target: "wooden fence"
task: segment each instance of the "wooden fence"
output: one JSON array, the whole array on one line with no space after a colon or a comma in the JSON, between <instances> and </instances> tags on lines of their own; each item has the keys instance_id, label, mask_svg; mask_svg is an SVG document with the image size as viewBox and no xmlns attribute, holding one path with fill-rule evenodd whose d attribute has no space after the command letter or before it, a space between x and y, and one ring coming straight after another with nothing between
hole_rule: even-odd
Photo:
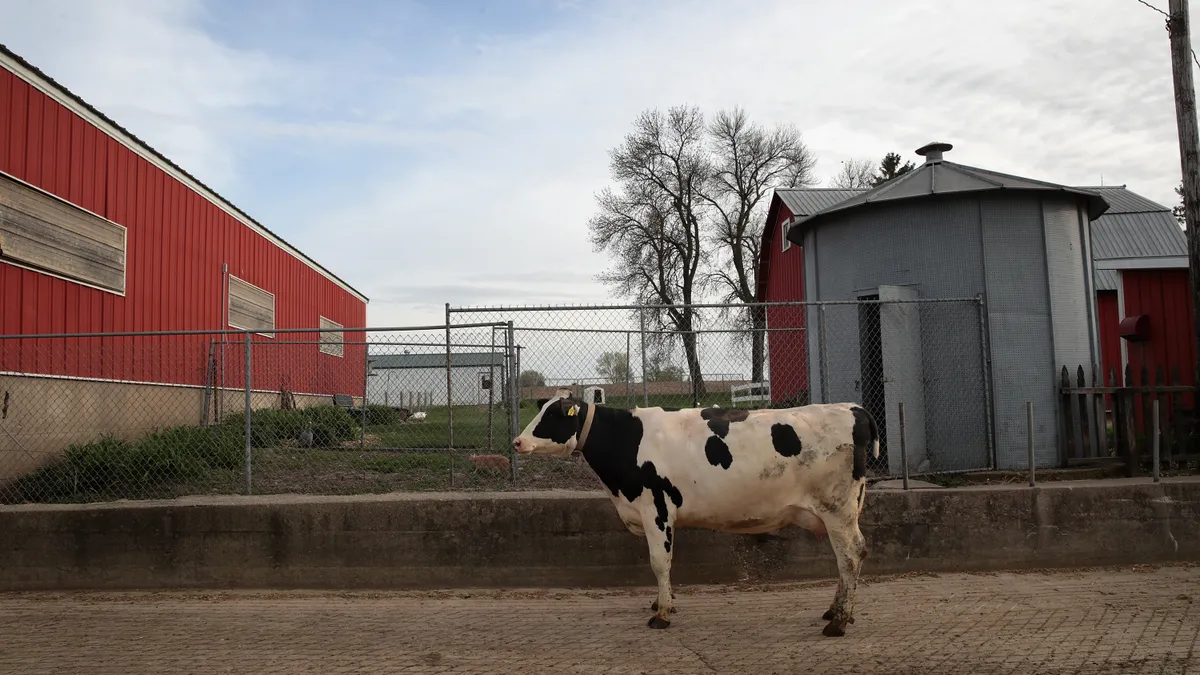
<instances>
[{"instance_id":1,"label":"wooden fence","mask_svg":"<svg viewBox=\"0 0 1200 675\"><path fill-rule=\"evenodd\" d=\"M1060 385L1062 425L1060 442L1064 467L1113 458L1123 460L1128 476L1138 475L1151 461L1153 437L1153 413L1155 400L1159 402L1160 463L1163 468L1176 468L1186 463L1200 460L1200 449L1193 398L1195 387L1181 384L1179 368L1172 369L1169 385L1164 368L1157 367L1152 377L1148 368L1142 368L1138 378L1128 365L1123 374L1111 369L1105 379L1094 364L1090 369L1090 385L1083 365L1077 368L1073 379L1067 367L1062 368Z\"/></svg>"}]
</instances>

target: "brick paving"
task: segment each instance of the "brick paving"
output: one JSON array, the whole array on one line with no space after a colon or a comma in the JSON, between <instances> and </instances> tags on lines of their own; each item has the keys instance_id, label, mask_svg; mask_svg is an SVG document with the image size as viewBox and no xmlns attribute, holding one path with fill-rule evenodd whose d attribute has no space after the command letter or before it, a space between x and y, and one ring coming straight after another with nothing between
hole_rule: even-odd
<instances>
[{"instance_id":1,"label":"brick paving","mask_svg":"<svg viewBox=\"0 0 1200 675\"><path fill-rule=\"evenodd\" d=\"M344 593L291 592L45 593L0 594L0 674L120 673L124 675L189 673L324 674L359 673L901 673L1200 674L1200 566L1172 566L986 575L925 575L872 579L861 589L857 621L843 638L822 638L820 616L830 602L834 583L677 588L677 614L665 632L645 628L652 596L650 589L598 591L488 591Z\"/></svg>"}]
</instances>

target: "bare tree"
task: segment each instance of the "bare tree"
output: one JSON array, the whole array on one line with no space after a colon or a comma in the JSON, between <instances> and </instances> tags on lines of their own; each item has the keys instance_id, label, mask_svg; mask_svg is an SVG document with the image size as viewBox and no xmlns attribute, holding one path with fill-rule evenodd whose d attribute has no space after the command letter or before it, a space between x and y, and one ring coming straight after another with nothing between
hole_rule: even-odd
<instances>
[{"instance_id":1,"label":"bare tree","mask_svg":"<svg viewBox=\"0 0 1200 675\"><path fill-rule=\"evenodd\" d=\"M799 131L787 124L769 130L750 122L742 109L735 108L731 111L719 111L709 127L712 175L701 196L709 204L710 237L717 247L717 263L709 276L729 302L753 303L757 300L756 281L763 232L762 226L773 189L812 185L816 160L802 140ZM751 306L738 313L738 322L750 332L735 334L742 338L750 336L752 343L751 353L752 381L762 381L764 371L766 314L764 308Z\"/></svg>"},{"instance_id":2,"label":"bare tree","mask_svg":"<svg viewBox=\"0 0 1200 675\"><path fill-rule=\"evenodd\" d=\"M612 286L619 295L631 297L641 304L661 305L663 309L647 312L648 328L677 330L682 338L694 399L705 393L696 341L697 315L692 305L701 292L707 278L701 273L702 243L701 225L707 202L701 195L711 173L704 146L705 128L703 116L695 106L675 106L664 115L657 110L642 112L634 122L634 129L610 155L610 171L620 190L605 189L598 195L599 211L589 222L592 242L598 251L608 251L616 261L613 268L599 276L601 281Z\"/></svg>"},{"instance_id":3,"label":"bare tree","mask_svg":"<svg viewBox=\"0 0 1200 675\"><path fill-rule=\"evenodd\" d=\"M850 159L842 164L841 170L831 179L830 186L835 188L846 189L868 189L872 187L875 179L874 166L869 160Z\"/></svg>"}]
</instances>

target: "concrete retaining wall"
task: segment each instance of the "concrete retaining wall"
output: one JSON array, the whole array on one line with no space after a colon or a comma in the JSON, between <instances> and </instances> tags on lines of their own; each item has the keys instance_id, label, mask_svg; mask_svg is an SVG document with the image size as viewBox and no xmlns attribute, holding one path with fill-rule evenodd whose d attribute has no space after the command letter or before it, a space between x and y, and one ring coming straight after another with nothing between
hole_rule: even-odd
<instances>
[{"instance_id":1,"label":"concrete retaining wall","mask_svg":"<svg viewBox=\"0 0 1200 675\"><path fill-rule=\"evenodd\" d=\"M201 424L206 402L205 388L197 386L135 383L31 376L0 375L0 397L7 395L0 436L0 481L17 478L57 459L72 444L94 442L107 435L127 440L134 440L164 428ZM245 390L224 388L217 391L222 400L219 409L227 415L244 413ZM278 392L254 390L250 396L253 409L278 408L281 400ZM332 405L332 395L294 394L296 406ZM354 398L356 405L361 402L361 396Z\"/></svg>"},{"instance_id":2,"label":"concrete retaining wall","mask_svg":"<svg viewBox=\"0 0 1200 675\"><path fill-rule=\"evenodd\" d=\"M486 494L404 494L358 497L232 497L86 505L28 505L0 507L0 589L265 588L374 588L608 586L653 584L645 542L622 529L607 497L593 493L494 493ZM949 490L870 490L862 526L871 550L865 573L981 570L1200 560L1200 477L1180 479L1059 483L1036 487L974 487ZM673 579L677 583L784 580L834 576L835 566L829 544L800 529L775 535L737 536L687 528L678 534Z\"/></svg>"}]
</instances>

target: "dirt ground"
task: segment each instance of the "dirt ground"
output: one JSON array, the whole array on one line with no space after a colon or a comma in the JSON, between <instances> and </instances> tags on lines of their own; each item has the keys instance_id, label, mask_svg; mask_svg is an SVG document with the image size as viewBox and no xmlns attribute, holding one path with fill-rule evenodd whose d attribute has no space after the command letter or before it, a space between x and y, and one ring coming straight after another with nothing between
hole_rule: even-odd
<instances>
[{"instance_id":1,"label":"dirt ground","mask_svg":"<svg viewBox=\"0 0 1200 675\"><path fill-rule=\"evenodd\" d=\"M46 593L0 594L0 672L24 675L82 673L256 673L261 674L334 673L940 673L1169 674L1200 673L1200 565L971 575L914 575L867 579L860 590L856 621L842 638L823 638L821 616L831 600L835 582L677 588L677 611L668 630L649 630L651 589L598 591L284 592Z\"/></svg>"}]
</instances>

